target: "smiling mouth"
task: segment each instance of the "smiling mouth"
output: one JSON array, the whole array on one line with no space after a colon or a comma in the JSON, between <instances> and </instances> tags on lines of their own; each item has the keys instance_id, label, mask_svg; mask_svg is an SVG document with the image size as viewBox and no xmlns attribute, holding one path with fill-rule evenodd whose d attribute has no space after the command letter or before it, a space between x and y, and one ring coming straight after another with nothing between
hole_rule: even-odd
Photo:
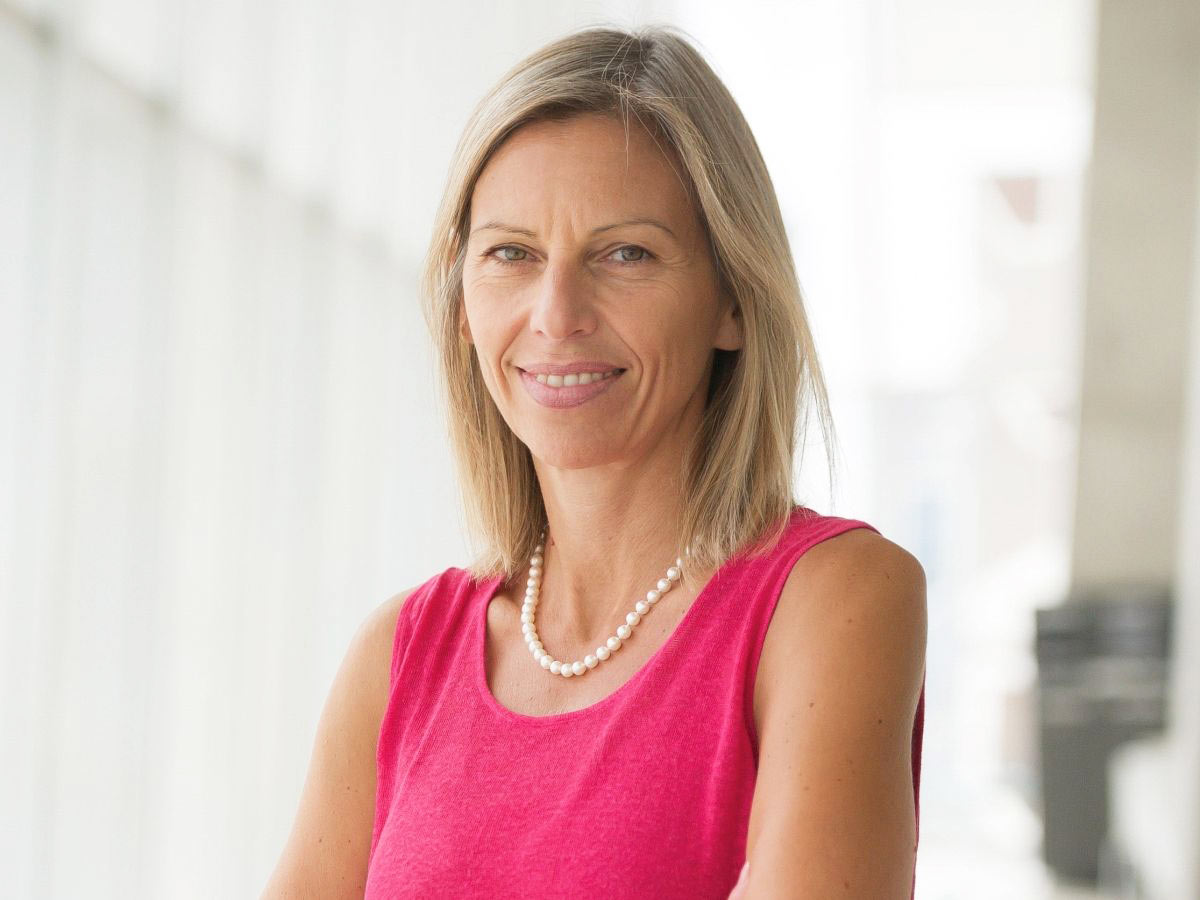
<instances>
[{"instance_id":1,"label":"smiling mouth","mask_svg":"<svg viewBox=\"0 0 1200 900\"><path fill-rule=\"evenodd\" d=\"M552 374L540 373L533 375L525 370L520 370L525 374L531 375L539 383L555 388L585 385L604 380L610 379L622 373L624 369L617 368L607 371L585 372L566 374Z\"/></svg>"}]
</instances>

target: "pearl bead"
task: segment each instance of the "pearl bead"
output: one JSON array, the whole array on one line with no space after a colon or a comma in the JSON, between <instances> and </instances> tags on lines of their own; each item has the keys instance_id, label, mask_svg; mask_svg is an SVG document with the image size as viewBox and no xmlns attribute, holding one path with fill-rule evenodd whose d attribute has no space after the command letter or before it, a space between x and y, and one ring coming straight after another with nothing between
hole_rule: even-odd
<instances>
[{"instance_id":1,"label":"pearl bead","mask_svg":"<svg viewBox=\"0 0 1200 900\"><path fill-rule=\"evenodd\" d=\"M632 611L626 614L625 623L616 628L616 633L582 660L564 662L554 659L546 650L536 631L536 613L544 567L545 529L531 557L521 613L522 633L534 659L542 668L566 678L582 675L594 668L622 646L623 641L631 636L634 628L660 598L681 577L682 559L677 557L675 566L669 567L665 577L658 580L655 588L647 592L645 601L639 600Z\"/></svg>"}]
</instances>

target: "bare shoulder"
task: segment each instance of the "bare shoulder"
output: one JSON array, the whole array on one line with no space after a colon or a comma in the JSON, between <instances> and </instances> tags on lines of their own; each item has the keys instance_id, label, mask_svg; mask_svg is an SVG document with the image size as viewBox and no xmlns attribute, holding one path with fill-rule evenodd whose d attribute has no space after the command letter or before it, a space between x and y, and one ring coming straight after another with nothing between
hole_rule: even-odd
<instances>
[{"instance_id":1,"label":"bare shoulder","mask_svg":"<svg viewBox=\"0 0 1200 900\"><path fill-rule=\"evenodd\" d=\"M414 589L409 588L389 598L370 611L353 635L330 689L318 723L308 769L293 827L262 898L337 897L360 897L364 894L369 850L373 827L376 780L376 744L388 697L392 648L400 611Z\"/></svg>"},{"instance_id":2,"label":"bare shoulder","mask_svg":"<svg viewBox=\"0 0 1200 900\"><path fill-rule=\"evenodd\" d=\"M824 661L833 666L835 658L865 677L871 675L901 678L911 689L914 678L918 689L924 668L927 631L926 579L923 567L911 552L869 528L855 528L827 539L808 549L795 563L782 590L763 646L757 688L765 705L781 685L787 690L794 685L796 653L816 664Z\"/></svg>"},{"instance_id":3,"label":"bare shoulder","mask_svg":"<svg viewBox=\"0 0 1200 900\"><path fill-rule=\"evenodd\" d=\"M755 718L760 734L759 768L749 830L750 881L747 897L772 896L785 888L803 896L843 895L908 898L915 852L915 816L911 766L911 733L924 672L927 623L925 573L919 561L908 550L868 529L856 528L825 540L807 550L795 564L783 588L763 648L755 690Z\"/></svg>"},{"instance_id":4,"label":"bare shoulder","mask_svg":"<svg viewBox=\"0 0 1200 900\"><path fill-rule=\"evenodd\" d=\"M390 670L392 649L400 612L415 588L408 588L392 596L375 607L364 619L355 638L355 643L361 643L368 659L373 665L377 678L381 669L386 694L387 675Z\"/></svg>"},{"instance_id":5,"label":"bare shoulder","mask_svg":"<svg viewBox=\"0 0 1200 900\"><path fill-rule=\"evenodd\" d=\"M924 587L924 570L917 558L905 548L870 529L857 527L824 540L809 548L796 562L784 590L784 596L799 596L812 592L805 590L815 581L822 587L851 587L851 582L860 581L867 590L886 587L894 583L895 587L915 589L918 583ZM895 595L895 591L884 590L885 595Z\"/></svg>"},{"instance_id":6,"label":"bare shoulder","mask_svg":"<svg viewBox=\"0 0 1200 900\"><path fill-rule=\"evenodd\" d=\"M915 556L906 549L868 528L854 528L813 545L796 561L783 588L765 640L760 662L759 679L764 699L781 677L787 679L792 652L823 653L845 641L861 647L865 639L886 641L891 649L885 658L923 667L927 623L925 570Z\"/></svg>"}]
</instances>

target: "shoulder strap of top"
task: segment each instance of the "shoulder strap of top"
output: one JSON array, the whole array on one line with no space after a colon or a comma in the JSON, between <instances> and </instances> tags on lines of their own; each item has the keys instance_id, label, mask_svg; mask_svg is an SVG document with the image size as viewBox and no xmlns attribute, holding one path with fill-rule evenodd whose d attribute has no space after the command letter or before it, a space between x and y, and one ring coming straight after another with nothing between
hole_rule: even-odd
<instances>
[{"instance_id":1,"label":"shoulder strap of top","mask_svg":"<svg viewBox=\"0 0 1200 900\"><path fill-rule=\"evenodd\" d=\"M472 577L469 571L456 567L450 567L432 577L412 590L402 606L397 620L393 641L390 671L389 687L393 689L407 648L419 623L428 623L431 616L448 613L449 603L472 585Z\"/></svg>"},{"instance_id":2,"label":"shoulder strap of top","mask_svg":"<svg viewBox=\"0 0 1200 900\"><path fill-rule=\"evenodd\" d=\"M796 506L793 511L782 535L770 549L758 555L738 557L739 579L743 596L752 597L757 601L749 604L751 619L747 645L748 657L745 668L744 703L749 731L752 736L756 757L758 750L758 737L753 718L756 675L766 635L784 585L796 563L805 552L818 543L853 529L866 528L879 533L875 527L862 520L823 515L803 506Z\"/></svg>"}]
</instances>

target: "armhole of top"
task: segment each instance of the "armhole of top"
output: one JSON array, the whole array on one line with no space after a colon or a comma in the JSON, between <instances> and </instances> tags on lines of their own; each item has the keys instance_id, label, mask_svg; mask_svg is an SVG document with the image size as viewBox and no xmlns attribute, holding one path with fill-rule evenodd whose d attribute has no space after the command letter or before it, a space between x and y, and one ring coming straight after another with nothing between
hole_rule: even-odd
<instances>
[{"instance_id":1,"label":"armhole of top","mask_svg":"<svg viewBox=\"0 0 1200 900\"><path fill-rule=\"evenodd\" d=\"M411 590L400 606L394 627L389 674L388 693L376 741L376 786L375 809L368 859L368 873L373 862L382 831L391 809L391 796L394 784L394 763L389 754L397 739L394 727L388 722L397 699L397 682L403 661L430 595L436 593L441 579L456 571L452 568L435 575Z\"/></svg>"},{"instance_id":2,"label":"armhole of top","mask_svg":"<svg viewBox=\"0 0 1200 900\"><path fill-rule=\"evenodd\" d=\"M920 826L920 793L924 722L926 677L923 673L922 684L914 717L914 722L911 740L911 753L913 776L914 808L916 820L915 827L915 838L919 844Z\"/></svg>"},{"instance_id":3,"label":"armhole of top","mask_svg":"<svg viewBox=\"0 0 1200 900\"><path fill-rule=\"evenodd\" d=\"M825 515L811 530L803 530L798 534L786 534L765 561L764 574L757 587L766 592L765 609L752 633L744 694L745 722L756 762L758 758L760 738L754 718L754 697L758 671L765 640L784 587L794 567L808 550L826 540L852 530L865 528L880 534L879 530L865 521Z\"/></svg>"},{"instance_id":4,"label":"armhole of top","mask_svg":"<svg viewBox=\"0 0 1200 900\"><path fill-rule=\"evenodd\" d=\"M415 620L419 616L428 596L442 578L455 569L449 569L433 576L411 590L401 605L397 618L393 635L389 675L389 696L393 693L403 659L413 633Z\"/></svg>"}]
</instances>

